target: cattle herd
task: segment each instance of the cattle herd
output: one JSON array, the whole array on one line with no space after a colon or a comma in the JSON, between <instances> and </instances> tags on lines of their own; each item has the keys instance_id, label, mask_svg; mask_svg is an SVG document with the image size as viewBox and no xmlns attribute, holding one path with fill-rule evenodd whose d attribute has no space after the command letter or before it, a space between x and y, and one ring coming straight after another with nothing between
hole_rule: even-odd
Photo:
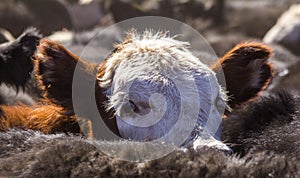
<instances>
[{"instance_id":1,"label":"cattle herd","mask_svg":"<svg viewBox=\"0 0 300 178\"><path fill-rule=\"evenodd\" d=\"M269 60L273 53L272 48L264 44L253 42L239 43L211 66L206 66L188 50L188 43L182 42L170 37L163 33L143 32L129 32L124 41L117 46L101 64L91 63L74 55L61 44L42 37L35 28L30 28L14 41L4 43L0 45L0 158L0 176L86 176L99 175L116 177L121 176L200 177L226 177L230 176L241 177L296 177L300 175L300 137L299 97L284 90L271 92L268 88L277 72ZM175 151L161 158L144 162L128 162L107 155L96 149L90 139L99 140L100 144L109 144L94 125L90 121L87 133L80 124L80 119L92 120L87 110L80 115L74 110L73 96L73 78L76 71L84 86L89 85L93 86L96 105L104 124L114 135L132 141L145 142L163 138L166 143L172 144L174 137L172 127L176 127L177 117L180 113L180 102L187 102L181 114L184 120L176 131L185 135L191 117L197 118L190 134ZM158 93L164 96L167 104L165 113L160 121L148 127L136 127L137 119L145 119L144 124L148 124L156 113L150 115L151 110L158 110L163 107L150 99L153 93ZM123 142L109 145L113 147L118 145L122 154L134 154L135 150L126 146ZM89 109L89 100L86 100L83 93L79 105L85 110ZM226 88L217 82L223 75L225 77ZM189 82L194 80L196 90L188 86ZM189 95L181 97L181 89ZM209 119L214 121L217 125L212 124ZM172 80L179 80L179 84Z\"/></svg>"}]
</instances>

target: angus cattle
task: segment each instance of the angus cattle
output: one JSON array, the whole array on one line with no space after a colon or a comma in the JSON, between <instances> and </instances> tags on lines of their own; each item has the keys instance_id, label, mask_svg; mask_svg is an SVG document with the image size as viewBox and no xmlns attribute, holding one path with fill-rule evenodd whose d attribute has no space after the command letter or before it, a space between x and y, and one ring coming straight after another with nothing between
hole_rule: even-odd
<instances>
[{"instance_id":1,"label":"angus cattle","mask_svg":"<svg viewBox=\"0 0 300 178\"><path fill-rule=\"evenodd\" d=\"M37 30L33 28L28 28L15 40L0 44L0 84L6 84L1 86L0 87L0 103L4 104L8 104L15 103L16 98L22 100L26 103L30 103L30 99L25 97L17 96L19 87L24 88L26 83L28 82L31 77L31 74L33 70L34 65L32 59L37 46L41 37ZM14 90L9 92L8 90ZM17 91L14 91L15 88Z\"/></svg>"},{"instance_id":2,"label":"angus cattle","mask_svg":"<svg viewBox=\"0 0 300 178\"><path fill-rule=\"evenodd\" d=\"M33 69L33 63L31 59L32 58L41 37L38 33L36 29L32 28L29 28L21 35L14 41L4 43L0 45L0 83L5 83L11 85L17 86L21 86L25 84L29 78L31 73Z\"/></svg>"},{"instance_id":3,"label":"angus cattle","mask_svg":"<svg viewBox=\"0 0 300 178\"><path fill-rule=\"evenodd\" d=\"M43 90L45 99L33 106L18 105L14 106L1 106L0 128L3 132L14 127L37 130L47 134L63 132L68 133L82 133L73 107L72 92L73 73L78 65L83 85L95 82L95 97L98 110L104 122L111 131L122 138L138 141L149 141L163 138L168 135L166 141L171 144L178 135L168 134L173 132L172 128L175 127L177 133L184 134L189 133L188 137L183 139L181 145L185 147L211 146L224 150L230 149L220 141L221 134L219 130L224 108L231 109L240 107L256 97L267 87L272 77L272 68L267 60L271 54L271 49L262 44L252 42L239 44L229 52L210 68L204 64L188 50L189 44L169 37L164 33L154 33L147 31L141 34L130 32L122 43L116 45L114 50L102 64L92 64L79 58L57 43L45 39L41 40L35 58L35 72L39 81L39 86ZM220 74L222 69L224 71L229 97L228 108L226 105L227 97L226 93L219 84L217 78ZM87 105L83 96L80 101L82 106ZM183 117L183 121L179 127L175 124ZM190 124L191 118L196 118L195 125ZM158 97L151 98L156 93ZM160 112L163 107L166 112ZM92 132L97 129L92 126ZM186 129L192 127L191 131Z\"/></svg>"},{"instance_id":4,"label":"angus cattle","mask_svg":"<svg viewBox=\"0 0 300 178\"><path fill-rule=\"evenodd\" d=\"M300 135L299 96L294 96L285 91L281 91L279 92L264 94L256 100L248 103L248 105L237 109L229 115L223 122L222 128L223 128L222 140L233 150L233 152L240 156L244 156L250 153L258 153L264 151L286 156L287 157L300 159L299 151L300 145Z\"/></svg>"}]
</instances>

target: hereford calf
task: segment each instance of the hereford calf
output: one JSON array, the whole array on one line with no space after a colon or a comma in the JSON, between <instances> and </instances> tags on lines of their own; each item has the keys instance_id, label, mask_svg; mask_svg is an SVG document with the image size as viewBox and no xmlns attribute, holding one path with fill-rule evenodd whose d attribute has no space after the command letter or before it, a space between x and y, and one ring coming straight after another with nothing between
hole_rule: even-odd
<instances>
[{"instance_id":1,"label":"hereford calf","mask_svg":"<svg viewBox=\"0 0 300 178\"><path fill-rule=\"evenodd\" d=\"M160 140L185 146L210 146L222 149L228 150L227 146L219 141L220 135L219 125L220 126L227 99L226 93L219 84L214 71L219 74L223 68L230 96L229 106L233 108L240 105L257 96L259 92L265 89L272 77L272 70L267 61L271 53L270 49L262 44L254 43L245 43L237 45L216 64L211 68L205 65L188 50L190 44L173 39L162 33L154 34L146 31L142 35L135 32L129 33L124 42L115 46L114 50L101 65L88 63L72 54L59 44L45 39L41 41L36 54L35 71L38 77L40 86L43 90L45 99L34 107L22 106L7 107L1 106L0 128L4 131L13 127L19 127L29 129L39 130L45 133L70 132L77 133L81 132L73 107L72 93L74 89L72 83L74 71L78 71L82 86L94 84L96 104L103 121L112 132L123 138L138 141ZM86 109L86 115L78 115L91 120L89 110L90 102L84 92L79 101L79 105ZM97 132L96 124L92 123L92 131Z\"/></svg>"}]
</instances>

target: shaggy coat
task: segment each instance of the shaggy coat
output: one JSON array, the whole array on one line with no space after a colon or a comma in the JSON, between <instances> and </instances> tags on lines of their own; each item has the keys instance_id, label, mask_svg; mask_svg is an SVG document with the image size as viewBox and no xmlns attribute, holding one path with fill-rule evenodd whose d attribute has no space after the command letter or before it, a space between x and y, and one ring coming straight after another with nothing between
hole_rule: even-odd
<instances>
[{"instance_id":1,"label":"shaggy coat","mask_svg":"<svg viewBox=\"0 0 300 178\"><path fill-rule=\"evenodd\" d=\"M22 35L20 35L17 39L13 41L0 44L0 83L5 83L11 85L17 86L21 86L25 84L30 77L30 75L33 69L33 63L32 58L41 37L38 33L36 29L32 28L28 28Z\"/></svg>"},{"instance_id":2,"label":"shaggy coat","mask_svg":"<svg viewBox=\"0 0 300 178\"><path fill-rule=\"evenodd\" d=\"M28 104L33 102L29 96L20 94L18 95L19 88L25 89L25 85L29 80L34 67L33 61L34 53L41 37L37 30L33 28L29 28L15 40L1 44L0 45L0 104L13 104L17 102L22 102Z\"/></svg>"},{"instance_id":3,"label":"shaggy coat","mask_svg":"<svg viewBox=\"0 0 300 178\"><path fill-rule=\"evenodd\" d=\"M42 177L46 176L55 177L92 177L96 175L100 177L209 177L273 177L277 178L288 177L299 177L300 173L300 144L299 139L300 133L299 98L296 98L284 92L267 95L265 94L257 100L249 103L247 108L242 108L238 109L224 121L223 127L224 139L238 154L229 155L211 148L201 148L196 150L192 149L183 151L177 150L170 154L159 159L145 162L130 162L114 158L106 155L98 149L96 142L90 142L86 139L82 139L81 137L67 136L65 134L45 135L38 132L19 130L13 130L0 134L0 175L4 177ZM139 154L134 155L142 147L129 147L127 142L107 144L106 140L98 143L113 149L118 148L119 152L139 158Z\"/></svg>"}]
</instances>

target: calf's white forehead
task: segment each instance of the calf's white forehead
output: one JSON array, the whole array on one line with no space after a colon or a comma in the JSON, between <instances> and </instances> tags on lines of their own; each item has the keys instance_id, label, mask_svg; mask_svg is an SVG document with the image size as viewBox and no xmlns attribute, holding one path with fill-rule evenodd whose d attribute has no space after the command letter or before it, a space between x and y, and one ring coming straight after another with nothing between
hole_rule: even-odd
<instances>
[{"instance_id":1,"label":"calf's white forehead","mask_svg":"<svg viewBox=\"0 0 300 178\"><path fill-rule=\"evenodd\" d=\"M117 45L119 49L108 59L104 76L101 79L100 85L104 87L110 86L113 79L116 86L118 82L114 80L118 79L120 82L124 80L125 82L131 81L137 77L137 76L146 75L155 71L161 74L166 74L171 75L177 78L183 75L183 74L191 76L191 72L197 71L201 73L206 73L212 75L214 73L188 50L190 46L189 43L176 40L160 33L154 34L150 32L146 32L141 35L135 33L131 33L125 42Z\"/></svg>"}]
</instances>

